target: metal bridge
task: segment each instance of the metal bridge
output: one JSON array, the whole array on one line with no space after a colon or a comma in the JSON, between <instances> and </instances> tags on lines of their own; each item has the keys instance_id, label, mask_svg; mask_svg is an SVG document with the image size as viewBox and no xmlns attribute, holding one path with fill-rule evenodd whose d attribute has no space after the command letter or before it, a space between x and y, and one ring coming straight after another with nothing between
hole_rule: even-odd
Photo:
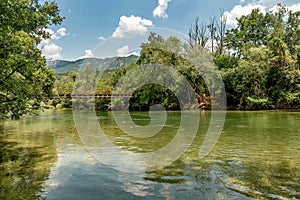
<instances>
[{"instance_id":1,"label":"metal bridge","mask_svg":"<svg viewBox=\"0 0 300 200\"><path fill-rule=\"evenodd\" d=\"M84 98L128 98L132 97L132 94L60 94L55 97L56 98L79 98L77 99Z\"/></svg>"}]
</instances>

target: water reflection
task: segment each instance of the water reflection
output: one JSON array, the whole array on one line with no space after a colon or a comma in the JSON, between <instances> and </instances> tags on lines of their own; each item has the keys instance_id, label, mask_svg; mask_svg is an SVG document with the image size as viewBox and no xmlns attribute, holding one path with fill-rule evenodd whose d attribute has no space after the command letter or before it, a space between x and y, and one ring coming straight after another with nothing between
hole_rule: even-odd
<instances>
[{"instance_id":1,"label":"water reflection","mask_svg":"<svg viewBox=\"0 0 300 200\"><path fill-rule=\"evenodd\" d=\"M0 189L1 187L0 199L35 199L39 196L43 181L47 179L50 171L57 159L56 147L55 144L56 138L52 131L44 129L49 123L35 123L36 118L30 118L12 122L13 121L7 121L1 124L0 145L0 176L1 182Z\"/></svg>"},{"instance_id":2,"label":"water reflection","mask_svg":"<svg viewBox=\"0 0 300 200\"><path fill-rule=\"evenodd\" d=\"M199 159L198 152L206 133L210 119L210 112L201 115L199 131L191 146L179 159L163 169L138 173L125 173L111 169L95 160L82 144L75 128L71 112L46 112L40 116L17 121L7 121L0 124L1 138L1 194L0 199L34 199L41 194L39 198L54 199L212 199L285 199L300 199L300 126L299 122L300 113L278 112L228 112L223 134L214 149L205 159ZM171 141L178 128L180 115L176 112L168 113L167 123L160 134L149 139L139 139L126 135L119 130L110 113L98 113L98 119L107 137L120 148L139 153L152 151ZM147 122L145 114L141 113L132 116L141 124Z\"/></svg>"}]
</instances>

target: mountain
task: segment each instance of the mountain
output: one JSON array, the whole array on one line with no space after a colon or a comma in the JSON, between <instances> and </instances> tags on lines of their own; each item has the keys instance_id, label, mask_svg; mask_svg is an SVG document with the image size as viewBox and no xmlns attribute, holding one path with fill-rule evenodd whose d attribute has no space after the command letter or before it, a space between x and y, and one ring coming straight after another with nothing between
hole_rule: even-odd
<instances>
[{"instance_id":1,"label":"mountain","mask_svg":"<svg viewBox=\"0 0 300 200\"><path fill-rule=\"evenodd\" d=\"M128 65L137 61L138 57L139 56L131 55L127 57L117 57L101 59L95 58L87 58L81 59L74 61L56 60L58 61L48 61L46 65L58 74L64 74L72 71L76 71L84 69L87 67L93 67L100 70L113 70L118 68L124 65Z\"/></svg>"}]
</instances>

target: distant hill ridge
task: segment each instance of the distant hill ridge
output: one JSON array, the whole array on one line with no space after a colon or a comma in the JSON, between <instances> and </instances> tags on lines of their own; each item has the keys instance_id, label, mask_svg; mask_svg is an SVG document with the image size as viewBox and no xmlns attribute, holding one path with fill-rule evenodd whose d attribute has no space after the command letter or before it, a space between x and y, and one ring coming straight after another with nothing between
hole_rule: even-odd
<instances>
[{"instance_id":1,"label":"distant hill ridge","mask_svg":"<svg viewBox=\"0 0 300 200\"><path fill-rule=\"evenodd\" d=\"M94 67L95 69L104 70L113 70L125 65L128 65L137 61L138 57L139 56L131 55L127 57L115 57L102 59L96 58L89 58L79 59L75 61L64 61L66 60L49 61L47 62L47 66L52 69L55 73L60 74L64 74L73 71L77 71L81 69L83 69L87 67Z\"/></svg>"}]
</instances>

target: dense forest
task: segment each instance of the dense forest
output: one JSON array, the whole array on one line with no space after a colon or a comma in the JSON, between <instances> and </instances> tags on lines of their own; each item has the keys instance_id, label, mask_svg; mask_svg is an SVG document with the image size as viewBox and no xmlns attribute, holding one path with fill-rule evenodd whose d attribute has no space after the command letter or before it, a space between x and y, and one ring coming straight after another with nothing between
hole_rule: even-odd
<instances>
[{"instance_id":1,"label":"dense forest","mask_svg":"<svg viewBox=\"0 0 300 200\"><path fill-rule=\"evenodd\" d=\"M178 52L191 49L202 48L212 56L215 64L220 72L225 85L228 109L250 110L269 109L299 109L300 100L300 12L292 12L282 5L278 5L278 11L262 14L259 9L255 9L249 14L238 19L238 27L226 30L226 18L213 18L208 24L201 22L197 18L189 30L189 39L187 44L174 37L164 38L154 33L149 34L148 42L141 45L142 50L137 61L114 70L106 70L98 81L96 90L86 92L101 94L111 94L119 79L128 71L138 66L144 66L146 70L152 70L146 67L150 64L161 64L173 67L188 80L198 98L198 106L209 109L211 96L203 78L204 74L194 69L193 65L183 56ZM153 104L160 104L169 110L175 110L180 108L179 101L170 89L154 84L148 84L136 90L130 101L130 110L148 110ZM60 77L56 84L56 94L72 94L73 88L77 88L75 82L76 72L70 72ZM96 100L97 108L102 109L110 109L110 100ZM58 107L72 107L71 100L56 100L53 105L60 103ZM91 74L91 69L86 69L86 74ZM134 82L138 80L130 80Z\"/></svg>"},{"instance_id":2,"label":"dense forest","mask_svg":"<svg viewBox=\"0 0 300 200\"><path fill-rule=\"evenodd\" d=\"M72 108L72 100L55 98L59 94L66 94L71 95L73 91L79 90L83 85L88 84L84 80L96 80L94 74L98 77L95 88L81 90L86 94L111 94L114 88L122 76L132 69L145 66L145 70L151 70L151 64L159 64L169 66L173 68L186 78L196 95L198 101L193 105L189 105L190 109L197 107L209 109L211 95L203 77L205 73L195 69L195 67L182 52L187 52L194 49L204 51L211 57L222 77L225 86L228 109L243 110L278 109L298 109L300 104L300 11L296 12L289 11L285 6L279 4L277 10L268 12L264 14L258 9L254 9L250 14L240 17L236 28L227 28L226 17L212 18L209 23L201 22L198 17L192 24L188 33L188 40L184 42L175 37L164 38L156 33L151 33L148 38L148 42L141 44L141 52L138 58L114 68L104 69L98 69L94 66L88 66L79 73L87 78L78 81L78 71L61 71L56 74L48 67L37 46L42 39L50 36L42 29L52 24L56 25L61 23L63 18L59 16L59 11L56 3L47 3L40 5L37 0L30 3L20 0L16 0L13 4L1 0L0 39L0 63L1 67L0 80L0 114L2 118L6 117L17 118L40 108ZM146 111L154 104L160 104L168 110L178 110L181 104L170 89L157 84L148 84L136 89L130 101L130 109ZM96 108L100 110L107 110L111 109L110 99L96 99ZM138 80L129 80L133 82Z\"/></svg>"}]
</instances>

